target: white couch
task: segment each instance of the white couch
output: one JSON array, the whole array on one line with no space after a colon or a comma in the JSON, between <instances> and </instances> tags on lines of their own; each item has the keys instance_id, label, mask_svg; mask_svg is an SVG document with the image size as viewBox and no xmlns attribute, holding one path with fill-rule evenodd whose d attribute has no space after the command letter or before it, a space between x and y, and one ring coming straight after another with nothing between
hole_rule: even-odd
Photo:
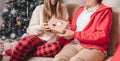
<instances>
[{"instance_id":1,"label":"white couch","mask_svg":"<svg viewBox=\"0 0 120 61\"><path fill-rule=\"evenodd\" d=\"M113 8L113 23L111 31L111 40L112 40L108 50L108 55L109 55L106 59L105 61L110 61L110 59L113 55L116 49L116 47L115 49L116 45L120 40L120 3L119 5L120 0L104 0L103 2L104 4ZM79 6L83 5L83 0L63 0L63 3L67 5L67 7L70 17L71 20L72 18L72 17L75 11L78 7ZM53 59L53 57L31 57L27 60L25 61L52 61ZM8 61L9 57L8 56L4 56L2 59L2 61Z\"/></svg>"}]
</instances>

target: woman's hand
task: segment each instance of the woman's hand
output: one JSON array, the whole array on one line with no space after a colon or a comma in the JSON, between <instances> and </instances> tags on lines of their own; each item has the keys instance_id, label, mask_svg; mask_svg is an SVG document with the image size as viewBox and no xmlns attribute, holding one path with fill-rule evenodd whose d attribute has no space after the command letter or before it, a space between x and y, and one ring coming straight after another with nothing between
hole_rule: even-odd
<instances>
[{"instance_id":1,"label":"woman's hand","mask_svg":"<svg viewBox=\"0 0 120 61\"><path fill-rule=\"evenodd\" d=\"M66 29L64 32L64 34L56 34L61 37L65 37L67 39L72 39L73 37L74 31Z\"/></svg>"},{"instance_id":2,"label":"woman's hand","mask_svg":"<svg viewBox=\"0 0 120 61\"><path fill-rule=\"evenodd\" d=\"M38 36L41 36L44 32L51 31L50 28L49 28L47 23L45 23L42 25L42 29L38 32Z\"/></svg>"},{"instance_id":3,"label":"woman's hand","mask_svg":"<svg viewBox=\"0 0 120 61\"><path fill-rule=\"evenodd\" d=\"M47 31L51 31L51 30L48 25L47 23L44 23L42 27L45 32Z\"/></svg>"},{"instance_id":4,"label":"woman's hand","mask_svg":"<svg viewBox=\"0 0 120 61\"><path fill-rule=\"evenodd\" d=\"M40 30L38 33L38 36L41 36L44 32L44 30Z\"/></svg>"}]
</instances>

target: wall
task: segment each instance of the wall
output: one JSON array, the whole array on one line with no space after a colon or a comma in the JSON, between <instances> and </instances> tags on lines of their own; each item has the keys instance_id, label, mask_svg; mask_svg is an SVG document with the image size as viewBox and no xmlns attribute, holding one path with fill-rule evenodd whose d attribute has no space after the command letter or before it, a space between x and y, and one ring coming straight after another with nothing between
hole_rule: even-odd
<instances>
[{"instance_id":1,"label":"wall","mask_svg":"<svg viewBox=\"0 0 120 61\"><path fill-rule=\"evenodd\" d=\"M2 17L1 16L3 11L4 5L5 0L0 0L0 25L2 22Z\"/></svg>"},{"instance_id":2,"label":"wall","mask_svg":"<svg viewBox=\"0 0 120 61\"><path fill-rule=\"evenodd\" d=\"M66 4L71 4L69 3L74 4L76 4L81 5L79 4L84 4L83 1L85 0L64 0L62 1Z\"/></svg>"},{"instance_id":3,"label":"wall","mask_svg":"<svg viewBox=\"0 0 120 61\"><path fill-rule=\"evenodd\" d=\"M104 3L109 6L116 8L120 8L120 0L103 0L103 4Z\"/></svg>"}]
</instances>

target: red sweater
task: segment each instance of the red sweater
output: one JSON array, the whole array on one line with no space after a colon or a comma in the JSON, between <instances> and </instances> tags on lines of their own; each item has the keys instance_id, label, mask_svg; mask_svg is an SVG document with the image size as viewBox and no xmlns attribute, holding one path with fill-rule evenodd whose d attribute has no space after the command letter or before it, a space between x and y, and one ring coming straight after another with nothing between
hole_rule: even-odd
<instances>
[{"instance_id":1,"label":"red sweater","mask_svg":"<svg viewBox=\"0 0 120 61\"><path fill-rule=\"evenodd\" d=\"M96 12L91 15L90 20L90 21L87 25L83 30L84 31L78 31L80 32L75 31L76 29L76 22L79 15L80 15L84 8L84 6L83 6L79 8L78 9L74 16L71 24L71 28L74 32L74 33L73 37L78 40L79 40L80 43L83 47L88 48L94 48L99 49L105 51L106 51L110 42L109 34L110 32L112 21L112 9L109 7L104 6L106 5L100 4L99 8L96 10Z\"/></svg>"}]
</instances>

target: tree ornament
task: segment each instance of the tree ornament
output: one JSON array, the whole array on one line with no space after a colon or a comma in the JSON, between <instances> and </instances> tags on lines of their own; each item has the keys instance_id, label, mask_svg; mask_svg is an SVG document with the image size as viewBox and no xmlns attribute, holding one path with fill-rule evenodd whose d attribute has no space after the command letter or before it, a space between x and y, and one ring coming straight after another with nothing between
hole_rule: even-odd
<instances>
[{"instance_id":1,"label":"tree ornament","mask_svg":"<svg viewBox=\"0 0 120 61\"><path fill-rule=\"evenodd\" d=\"M15 39L16 38L16 34L15 33L11 33L10 37L13 39Z\"/></svg>"},{"instance_id":2,"label":"tree ornament","mask_svg":"<svg viewBox=\"0 0 120 61\"><path fill-rule=\"evenodd\" d=\"M5 29L5 25L3 23L1 26L1 29Z\"/></svg>"},{"instance_id":3,"label":"tree ornament","mask_svg":"<svg viewBox=\"0 0 120 61\"><path fill-rule=\"evenodd\" d=\"M9 2L14 2L14 0L9 0Z\"/></svg>"},{"instance_id":4,"label":"tree ornament","mask_svg":"<svg viewBox=\"0 0 120 61\"><path fill-rule=\"evenodd\" d=\"M22 12L21 13L22 16L26 16L26 12L24 11Z\"/></svg>"},{"instance_id":5,"label":"tree ornament","mask_svg":"<svg viewBox=\"0 0 120 61\"><path fill-rule=\"evenodd\" d=\"M16 19L16 21L19 21L19 16L17 16Z\"/></svg>"},{"instance_id":6,"label":"tree ornament","mask_svg":"<svg viewBox=\"0 0 120 61\"><path fill-rule=\"evenodd\" d=\"M10 3L14 2L14 0L9 0Z\"/></svg>"},{"instance_id":7,"label":"tree ornament","mask_svg":"<svg viewBox=\"0 0 120 61\"><path fill-rule=\"evenodd\" d=\"M21 26L22 25L20 21L17 21L16 27L17 26Z\"/></svg>"},{"instance_id":8,"label":"tree ornament","mask_svg":"<svg viewBox=\"0 0 120 61\"><path fill-rule=\"evenodd\" d=\"M1 38L2 40L6 40L7 39L5 35L4 34Z\"/></svg>"},{"instance_id":9,"label":"tree ornament","mask_svg":"<svg viewBox=\"0 0 120 61\"><path fill-rule=\"evenodd\" d=\"M15 15L17 11L14 9L12 9L11 12L12 15Z\"/></svg>"},{"instance_id":10,"label":"tree ornament","mask_svg":"<svg viewBox=\"0 0 120 61\"><path fill-rule=\"evenodd\" d=\"M10 11L9 10L9 9L5 7L5 9L3 9L3 13L6 12Z\"/></svg>"}]
</instances>

